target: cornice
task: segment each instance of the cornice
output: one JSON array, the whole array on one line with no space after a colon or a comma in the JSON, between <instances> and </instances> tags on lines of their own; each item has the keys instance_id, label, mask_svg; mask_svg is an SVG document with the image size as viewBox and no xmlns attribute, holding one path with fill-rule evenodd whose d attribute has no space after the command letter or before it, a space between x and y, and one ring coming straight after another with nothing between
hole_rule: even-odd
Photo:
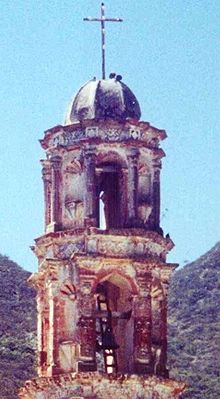
<instances>
[{"instance_id":1,"label":"cornice","mask_svg":"<svg viewBox=\"0 0 220 399\"><path fill-rule=\"evenodd\" d=\"M51 255L59 259L65 259L70 258L76 254L85 254L89 256L99 256L119 258L146 259L154 257L165 262L167 253L173 248L174 244L170 237L165 237L165 238L158 233L153 231L147 231L143 229L122 229L102 230L92 227L87 229L69 230L58 232L49 233L40 237L35 240L36 245L32 248L34 252L39 258L41 260Z\"/></svg>"},{"instance_id":2,"label":"cornice","mask_svg":"<svg viewBox=\"0 0 220 399\"><path fill-rule=\"evenodd\" d=\"M156 148L160 140L164 140L167 136L165 130L155 128L147 122L142 121L140 122L132 120L128 120L125 122L120 122L113 120L94 120L85 121L66 126L58 125L46 131L44 138L40 140L41 145L44 149L61 147L62 148L67 148L71 146L79 145L80 142L96 142L94 143L109 142L120 143L124 142L139 143L143 145L149 145L149 147Z\"/></svg>"}]
</instances>

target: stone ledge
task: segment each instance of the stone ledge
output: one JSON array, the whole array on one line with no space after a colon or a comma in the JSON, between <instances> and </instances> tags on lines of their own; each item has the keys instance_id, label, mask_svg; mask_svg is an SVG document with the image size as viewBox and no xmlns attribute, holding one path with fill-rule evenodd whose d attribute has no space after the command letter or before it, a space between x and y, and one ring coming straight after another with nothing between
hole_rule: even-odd
<instances>
[{"instance_id":1,"label":"stone ledge","mask_svg":"<svg viewBox=\"0 0 220 399\"><path fill-rule=\"evenodd\" d=\"M129 141L142 143L142 145L146 144L153 149L158 149L158 144L160 140L164 140L167 136L165 130L158 129L150 125L149 122L139 121L130 119L120 122L113 119L104 119L99 121L95 120L86 120L66 126L58 125L46 131L44 138L40 140L41 145L43 149L51 148L66 147L77 145L81 142L87 140L91 141L98 140L104 142L125 142Z\"/></svg>"},{"instance_id":2,"label":"stone ledge","mask_svg":"<svg viewBox=\"0 0 220 399\"><path fill-rule=\"evenodd\" d=\"M173 399L178 398L185 388L185 384L174 380L155 377L132 375L126 375L108 376L97 372L91 373L74 373L62 374L52 377L40 377L25 383L24 387L20 389L18 395L20 399L74 399L78 398L97 399L156 399Z\"/></svg>"},{"instance_id":3,"label":"stone ledge","mask_svg":"<svg viewBox=\"0 0 220 399\"><path fill-rule=\"evenodd\" d=\"M171 239L162 237L159 233L152 231L147 231L143 229L119 229L103 230L96 228L88 228L90 229L69 230L45 234L35 240L36 246L32 248L35 253L44 257L48 257L48 248L51 247L53 253L50 253L49 257L56 257L59 259L66 259L80 253L82 254L99 255L126 257L136 257L145 258L156 257L158 260L165 261L167 253L173 248L174 244Z\"/></svg>"}]
</instances>

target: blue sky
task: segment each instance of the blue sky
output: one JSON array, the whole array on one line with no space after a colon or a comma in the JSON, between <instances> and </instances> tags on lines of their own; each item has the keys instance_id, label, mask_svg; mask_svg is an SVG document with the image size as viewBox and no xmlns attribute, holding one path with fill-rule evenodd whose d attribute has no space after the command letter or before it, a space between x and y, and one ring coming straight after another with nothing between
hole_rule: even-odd
<instances>
[{"instance_id":1,"label":"blue sky","mask_svg":"<svg viewBox=\"0 0 220 399\"><path fill-rule=\"evenodd\" d=\"M162 226L165 232L170 234L176 245L169 257L169 261L183 264L200 256L219 240L220 220L219 214L220 84L220 36L219 29L220 13L219 0L156 0L152 1L106 0L106 15L113 17L118 16L124 19L124 23L107 25L107 73L114 71L123 76L123 81L133 90L139 101L142 111L142 119L156 127L167 130L168 138L161 144L167 155L163 162L161 186L162 192ZM38 141L43 135L44 130L63 122L64 114L70 99L82 84L94 76L101 77L100 38L100 28L98 24L81 21L86 16L99 16L100 2L96 0L47 0L4 0L1 4L1 25L0 29L1 57L1 106L0 110L1 126L1 145L0 252L7 255L29 271L37 270L37 261L29 248L35 238L43 233L43 194L39 159L45 157Z\"/></svg>"}]
</instances>

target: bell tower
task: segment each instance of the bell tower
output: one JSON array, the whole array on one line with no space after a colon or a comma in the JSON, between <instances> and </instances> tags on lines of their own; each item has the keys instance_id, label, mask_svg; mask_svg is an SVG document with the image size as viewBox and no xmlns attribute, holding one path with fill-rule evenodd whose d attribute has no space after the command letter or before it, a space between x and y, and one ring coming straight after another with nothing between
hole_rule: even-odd
<instances>
[{"instance_id":1,"label":"bell tower","mask_svg":"<svg viewBox=\"0 0 220 399\"><path fill-rule=\"evenodd\" d=\"M92 80L80 88L70 105L63 125L56 126L46 131L44 137L40 142L46 153L45 159L41 161L44 190L45 216L45 230L43 235L35 240L33 250L39 261L39 271L31 276L30 281L37 289L38 327L38 378L27 382L18 395L22 399L83 399L121 398L125 399L178 398L185 384L169 379L167 364L167 297L170 274L177 265L166 263L166 256L174 245L169 236L164 237L160 224L160 182L161 160L165 155L159 143L167 137L165 131L151 126L148 122L140 121L141 113L139 104L135 96L119 75L112 73L108 79Z\"/></svg>"}]
</instances>

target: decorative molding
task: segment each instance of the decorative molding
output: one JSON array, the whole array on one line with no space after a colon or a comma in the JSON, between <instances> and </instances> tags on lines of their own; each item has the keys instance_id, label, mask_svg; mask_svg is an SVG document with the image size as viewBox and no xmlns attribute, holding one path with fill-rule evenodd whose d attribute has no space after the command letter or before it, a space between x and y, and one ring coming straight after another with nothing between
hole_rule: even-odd
<instances>
[{"instance_id":1,"label":"decorative molding","mask_svg":"<svg viewBox=\"0 0 220 399\"><path fill-rule=\"evenodd\" d=\"M79 239L76 241L75 239L73 243L72 241L66 242L58 246L57 253L57 257L61 259L65 259L71 257L73 254L83 252L85 251L85 244L84 240L80 239Z\"/></svg>"},{"instance_id":2,"label":"decorative molding","mask_svg":"<svg viewBox=\"0 0 220 399\"><path fill-rule=\"evenodd\" d=\"M173 399L178 398L185 388L185 383L172 380L173 379L163 379L152 376L148 377L144 376L132 375L104 376L97 372L83 372L79 373L67 373L51 377L40 377L26 382L24 387L19 390L19 399L48 399L48 397L55 399L74 399L78 398L99 399L136 399L140 398L145 399L161 398L166 399Z\"/></svg>"},{"instance_id":3,"label":"decorative molding","mask_svg":"<svg viewBox=\"0 0 220 399\"><path fill-rule=\"evenodd\" d=\"M121 142L130 140L135 141L143 141L147 143L151 148L158 148L159 140L157 131L151 130L145 130L137 126L110 127L90 126L88 127L73 127L72 130L65 130L63 129L58 132L56 132L49 137L47 143L47 147L60 147L58 146L67 147L76 144L83 140L88 139L98 139L105 142ZM47 139L45 138L42 143Z\"/></svg>"},{"instance_id":4,"label":"decorative molding","mask_svg":"<svg viewBox=\"0 0 220 399\"><path fill-rule=\"evenodd\" d=\"M166 254L171 250L174 245L170 238L165 238L155 232L148 231L141 229L133 229L132 236L130 229L113 230L108 232L108 234L96 228L91 228L87 231L79 230L74 230L74 234L69 231L64 232L50 233L37 239L35 247L35 253L39 253L42 258L45 257L53 257L60 261L72 257L76 254L85 254L86 252L89 254L104 255L112 257L131 257L150 258L154 257L163 262L165 261ZM171 270L169 266L167 270Z\"/></svg>"},{"instance_id":5,"label":"decorative molding","mask_svg":"<svg viewBox=\"0 0 220 399\"><path fill-rule=\"evenodd\" d=\"M155 256L161 259L161 260L165 260L164 253L164 249L162 245L146 239L141 237L125 237L119 236L115 237L106 235L106 236L97 235L97 236L92 235L87 237L87 247L88 253L92 254L95 253L110 256L148 256L150 257Z\"/></svg>"}]
</instances>

